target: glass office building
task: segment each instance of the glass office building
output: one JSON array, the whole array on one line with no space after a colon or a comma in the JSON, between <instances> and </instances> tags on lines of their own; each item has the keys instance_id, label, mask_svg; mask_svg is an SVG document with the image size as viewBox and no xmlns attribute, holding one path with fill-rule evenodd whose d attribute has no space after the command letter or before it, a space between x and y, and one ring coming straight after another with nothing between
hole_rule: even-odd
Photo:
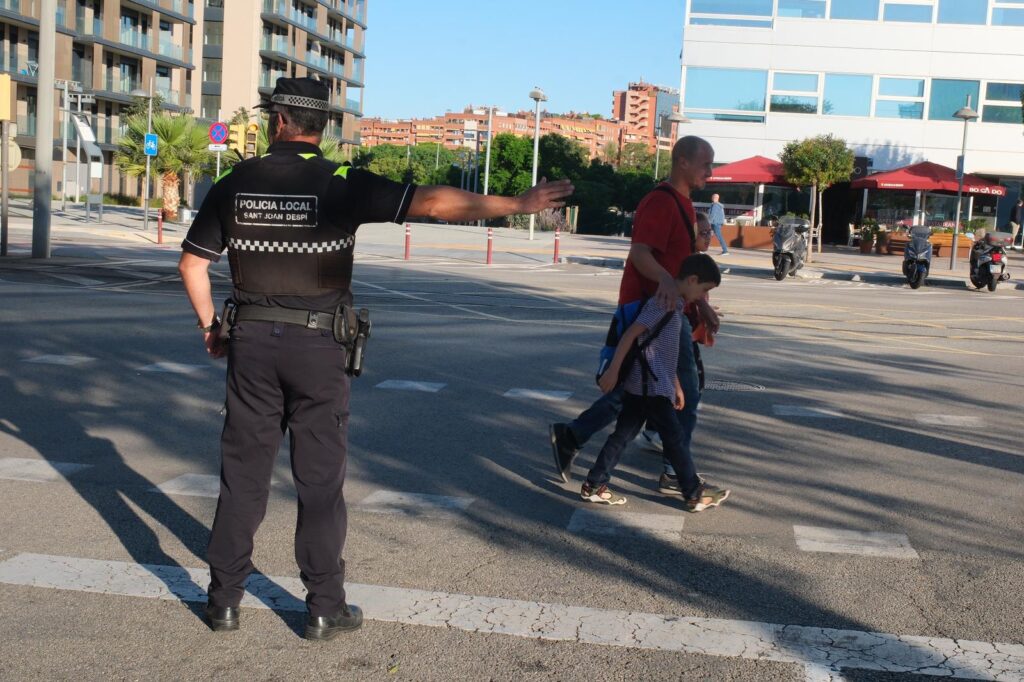
<instances>
[{"instance_id":1,"label":"glass office building","mask_svg":"<svg viewBox=\"0 0 1024 682\"><path fill-rule=\"evenodd\" d=\"M1014 202L1024 173L1024 128L1024 0L686 0L682 57L681 100L686 116L694 122L680 130L708 138L716 148L716 162L729 162L759 154L776 158L788 141L829 132L846 140L859 156L871 158L873 172L925 160L955 167L963 136L963 122L952 116L968 99L981 118L969 125L967 170L1009 185L1012 194L1003 204Z\"/></svg>"}]
</instances>

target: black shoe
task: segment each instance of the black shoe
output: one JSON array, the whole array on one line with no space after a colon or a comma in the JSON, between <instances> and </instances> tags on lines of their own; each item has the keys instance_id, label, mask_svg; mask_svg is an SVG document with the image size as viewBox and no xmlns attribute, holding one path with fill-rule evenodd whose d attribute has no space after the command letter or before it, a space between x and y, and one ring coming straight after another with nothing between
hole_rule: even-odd
<instances>
[{"instance_id":1,"label":"black shoe","mask_svg":"<svg viewBox=\"0 0 1024 682\"><path fill-rule=\"evenodd\" d=\"M680 495L680 489L677 481L674 477L662 472L659 478L658 490L661 494L668 495Z\"/></svg>"},{"instance_id":2,"label":"black shoe","mask_svg":"<svg viewBox=\"0 0 1024 682\"><path fill-rule=\"evenodd\" d=\"M342 610L332 616L309 617L305 629L305 638L311 640L328 640L343 632L355 630L361 626L363 619L363 614L359 607L352 605L346 605Z\"/></svg>"},{"instance_id":3,"label":"black shoe","mask_svg":"<svg viewBox=\"0 0 1024 682\"><path fill-rule=\"evenodd\" d=\"M549 433L555 464L562 481L567 483L571 472L571 465L573 460L578 453L574 437L566 424L562 423L554 423L549 426Z\"/></svg>"},{"instance_id":4,"label":"black shoe","mask_svg":"<svg viewBox=\"0 0 1024 682\"><path fill-rule=\"evenodd\" d=\"M238 607L217 607L208 603L204 610L205 620L213 631L231 631L239 629L240 617L240 611Z\"/></svg>"}]
</instances>

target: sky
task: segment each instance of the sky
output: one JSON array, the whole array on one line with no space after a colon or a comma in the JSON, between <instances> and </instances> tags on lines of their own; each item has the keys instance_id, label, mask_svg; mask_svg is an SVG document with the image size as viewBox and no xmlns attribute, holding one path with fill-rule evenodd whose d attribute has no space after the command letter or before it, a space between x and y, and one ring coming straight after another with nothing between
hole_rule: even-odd
<instances>
[{"instance_id":1,"label":"sky","mask_svg":"<svg viewBox=\"0 0 1024 682\"><path fill-rule=\"evenodd\" d=\"M534 108L528 92L539 85L549 99L541 108L558 113L572 111L611 115L612 92L639 80L675 88L679 88L683 0L518 0L514 2L487 0L367 0L367 15L364 116L392 119L431 116L462 109L468 105L493 105L509 112Z\"/></svg>"}]
</instances>

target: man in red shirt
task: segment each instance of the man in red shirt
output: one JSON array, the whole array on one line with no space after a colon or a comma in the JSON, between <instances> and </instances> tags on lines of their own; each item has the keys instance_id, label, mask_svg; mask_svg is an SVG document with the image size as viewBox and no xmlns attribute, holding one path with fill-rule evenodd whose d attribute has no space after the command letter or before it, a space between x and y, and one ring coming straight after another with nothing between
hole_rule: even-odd
<instances>
[{"instance_id":1,"label":"man in red shirt","mask_svg":"<svg viewBox=\"0 0 1024 682\"><path fill-rule=\"evenodd\" d=\"M695 136L679 138L672 150L672 169L668 181L660 184L641 201L636 210L630 250L620 285L619 305L654 296L664 308L674 307L678 294L674 276L684 259L694 253L696 213L690 198L691 191L702 189L712 173L714 150L707 141ZM603 396L571 422L552 424L549 430L556 466L563 480L567 482L572 460L590 437L612 423L621 409L621 390L617 389ZM700 393L696 361L692 349L692 324L695 319L703 320L711 334L718 333L719 318L707 300L701 300L684 320L680 334L680 350L677 371L685 399L684 408L678 412L684 448L689 451L696 420Z\"/></svg>"}]
</instances>

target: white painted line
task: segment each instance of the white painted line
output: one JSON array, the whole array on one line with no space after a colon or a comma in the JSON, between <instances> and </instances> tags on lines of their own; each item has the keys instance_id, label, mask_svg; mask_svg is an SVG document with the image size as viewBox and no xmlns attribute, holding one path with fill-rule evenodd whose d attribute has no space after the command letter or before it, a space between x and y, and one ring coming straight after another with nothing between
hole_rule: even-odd
<instances>
[{"instance_id":1,"label":"white painted line","mask_svg":"<svg viewBox=\"0 0 1024 682\"><path fill-rule=\"evenodd\" d=\"M207 365L196 365L171 362L158 362L150 365L139 367L139 371L146 372L177 373L175 374L191 374L198 371L208 369Z\"/></svg>"},{"instance_id":2,"label":"white painted line","mask_svg":"<svg viewBox=\"0 0 1024 682\"><path fill-rule=\"evenodd\" d=\"M757 660L769 660L802 665L811 673L858 669L1011 682L1024 682L1024 644L994 643L755 622L596 609L584 607L350 583L346 587L348 599L362 607L367 619L380 621L522 637ZM0 583L105 594L198 602L206 601L207 570L21 553L0 563ZM302 582L295 578L255 577L250 579L241 606L289 611L304 611Z\"/></svg>"},{"instance_id":3,"label":"white painted line","mask_svg":"<svg viewBox=\"0 0 1024 682\"><path fill-rule=\"evenodd\" d=\"M377 385L376 388L394 390L405 390L435 393L445 388L446 384L421 381L397 380L385 380Z\"/></svg>"},{"instance_id":4,"label":"white painted line","mask_svg":"<svg viewBox=\"0 0 1024 682\"><path fill-rule=\"evenodd\" d=\"M612 536L628 536L639 537L648 536L662 540L678 541L683 530L684 520L682 505L678 514L651 514L623 512L617 510L577 509L573 514L567 527L570 532Z\"/></svg>"},{"instance_id":5,"label":"white painted line","mask_svg":"<svg viewBox=\"0 0 1024 682\"><path fill-rule=\"evenodd\" d=\"M840 412L822 408L818 408L795 405L773 405L773 411L776 416L786 416L812 418L842 418L845 416Z\"/></svg>"},{"instance_id":6,"label":"white painted line","mask_svg":"<svg viewBox=\"0 0 1024 682\"><path fill-rule=\"evenodd\" d=\"M58 273L52 272L47 272L48 275L54 278L85 286L93 286L104 285L103 281L93 279L71 274Z\"/></svg>"},{"instance_id":7,"label":"white painted line","mask_svg":"<svg viewBox=\"0 0 1024 682\"><path fill-rule=\"evenodd\" d=\"M572 397L572 392L568 391L544 390L540 390L521 388L514 388L505 392L502 397L517 398L530 400L549 401L564 401Z\"/></svg>"},{"instance_id":8,"label":"white painted line","mask_svg":"<svg viewBox=\"0 0 1024 682\"><path fill-rule=\"evenodd\" d=\"M220 490L220 478L216 475L209 475L188 473L167 481L151 489L155 492L161 492L168 495L181 495L218 498Z\"/></svg>"},{"instance_id":9,"label":"white painted line","mask_svg":"<svg viewBox=\"0 0 1024 682\"><path fill-rule=\"evenodd\" d=\"M802 551L852 554L903 559L919 559L918 555L911 545L907 536L903 534L835 529L794 525L794 532L797 545Z\"/></svg>"},{"instance_id":10,"label":"white painted line","mask_svg":"<svg viewBox=\"0 0 1024 682\"><path fill-rule=\"evenodd\" d=\"M457 497L381 490L373 493L362 500L356 507L359 511L387 514L404 514L416 516L420 516L461 511L465 511L476 499L469 497Z\"/></svg>"},{"instance_id":11,"label":"white painted line","mask_svg":"<svg viewBox=\"0 0 1024 682\"><path fill-rule=\"evenodd\" d=\"M922 414L916 415L916 419L920 424L957 427L984 427L984 420L976 416L954 415Z\"/></svg>"},{"instance_id":12,"label":"white painted line","mask_svg":"<svg viewBox=\"0 0 1024 682\"><path fill-rule=\"evenodd\" d=\"M24 360L25 362L68 366L75 366L84 364L95 360L95 358L86 356L70 355L41 355Z\"/></svg>"},{"instance_id":13,"label":"white painted line","mask_svg":"<svg viewBox=\"0 0 1024 682\"><path fill-rule=\"evenodd\" d=\"M66 477L91 466L91 465L63 462L51 462L37 459L19 458L0 458L0 479L16 480L34 482L54 482L61 481Z\"/></svg>"}]
</instances>

